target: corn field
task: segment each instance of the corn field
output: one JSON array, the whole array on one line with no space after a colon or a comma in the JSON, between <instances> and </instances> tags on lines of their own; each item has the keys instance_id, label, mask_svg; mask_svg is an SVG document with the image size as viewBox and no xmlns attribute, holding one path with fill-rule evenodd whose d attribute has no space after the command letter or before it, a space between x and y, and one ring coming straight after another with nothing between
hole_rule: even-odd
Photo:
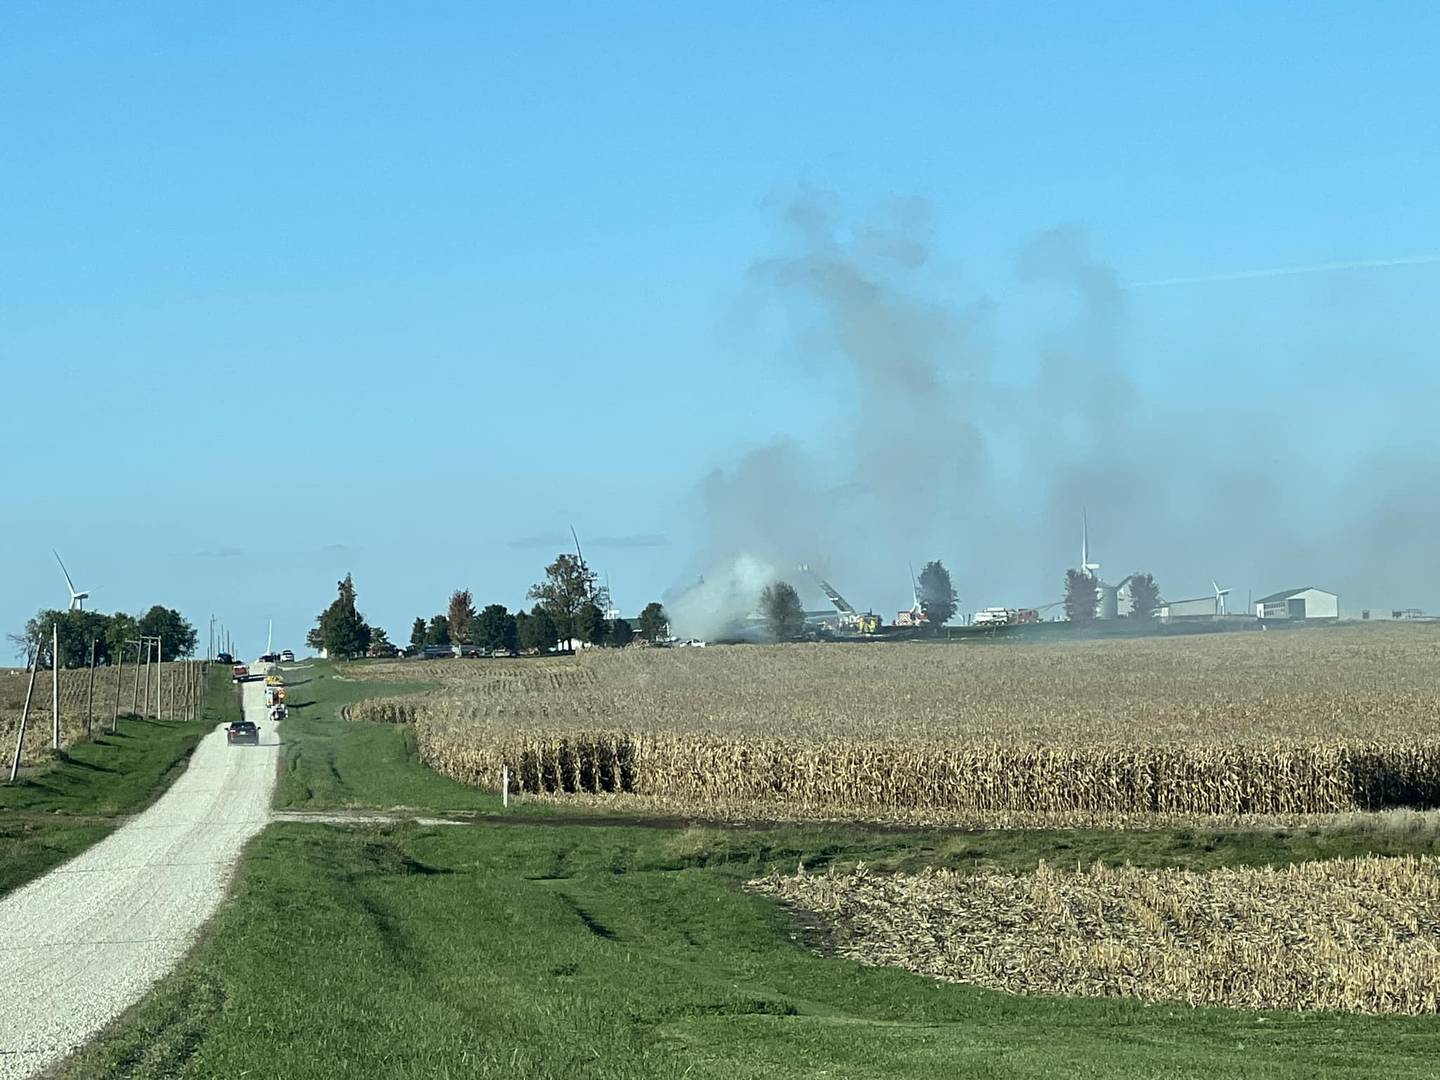
<instances>
[{"instance_id":1,"label":"corn field","mask_svg":"<svg viewBox=\"0 0 1440 1080\"><path fill-rule=\"evenodd\" d=\"M611 802L657 811L747 817L844 818L979 825L1152 823L1168 819L1303 818L1360 810L1440 804L1440 633L1427 627L1338 627L1319 630L1037 645L809 645L688 650L604 650L569 658L388 664L366 668L385 680L441 682L441 689L352 706L350 716L415 724L420 754L433 768L467 784L493 787L507 765L517 794Z\"/></svg>"},{"instance_id":2,"label":"corn field","mask_svg":"<svg viewBox=\"0 0 1440 1080\"><path fill-rule=\"evenodd\" d=\"M928 872L917 875L872 875L863 868L845 874L771 876L749 884L752 889L819 916L829 931L829 947L864 964L898 966L932 977L1018 993L1124 997L1233 1007L1423 1015L1440 1013L1440 859L1422 856L1307 862L1279 869L1229 868L1208 872L1095 867L1069 872L1042 865L1034 874Z\"/></svg>"},{"instance_id":3,"label":"corn field","mask_svg":"<svg viewBox=\"0 0 1440 1080\"><path fill-rule=\"evenodd\" d=\"M29 720L21 755L21 764L33 764L46 758L52 747L51 707L52 671L40 670L36 676ZM90 669L65 669L60 672L61 742L66 748L84 738ZM119 697L121 716L131 712L135 699L135 664L129 663L121 673L114 667L99 667L95 672L93 708L94 728L108 727L114 714L117 693L116 674L122 675ZM17 669L0 669L0 751L7 768L13 751L29 680L29 671ZM169 695L172 678L178 695L184 664L171 662L151 668L151 711L153 716L158 667L162 667L166 698L162 705L162 715L169 716ZM145 678L141 667L140 696L144 696Z\"/></svg>"}]
</instances>

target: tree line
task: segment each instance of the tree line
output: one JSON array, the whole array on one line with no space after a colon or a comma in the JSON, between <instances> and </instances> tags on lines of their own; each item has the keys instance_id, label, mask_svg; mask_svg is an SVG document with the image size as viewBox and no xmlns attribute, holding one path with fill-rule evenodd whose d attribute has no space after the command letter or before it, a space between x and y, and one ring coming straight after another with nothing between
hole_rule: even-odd
<instances>
[{"instance_id":1,"label":"tree line","mask_svg":"<svg viewBox=\"0 0 1440 1080\"><path fill-rule=\"evenodd\" d=\"M47 669L54 666L52 627L58 630L59 666L70 668L89 666L94 648L96 663L103 666L119 662L122 648L128 648L133 655L134 647L125 645L142 637L159 637L161 641L161 660L167 662L193 655L198 639L197 631L178 611L157 604L138 617L123 612L107 613L90 610L42 609L29 619L20 633L7 635L19 654Z\"/></svg>"},{"instance_id":2,"label":"tree line","mask_svg":"<svg viewBox=\"0 0 1440 1080\"><path fill-rule=\"evenodd\" d=\"M609 593L578 556L563 554L545 568L545 577L529 589L527 598L535 602L529 610L510 611L504 604L492 603L477 610L473 595L467 588L452 592L445 610L429 617L417 616L411 625L408 643L411 649L465 645L493 651L536 652L570 648L574 644L621 647L640 639L655 643L668 634L668 617L659 601L647 604L634 624L621 617L607 617ZM307 645L335 657L363 656L374 646L392 644L383 629L371 627L357 607L353 577L348 574L337 586L337 597L318 617L307 638Z\"/></svg>"}]
</instances>

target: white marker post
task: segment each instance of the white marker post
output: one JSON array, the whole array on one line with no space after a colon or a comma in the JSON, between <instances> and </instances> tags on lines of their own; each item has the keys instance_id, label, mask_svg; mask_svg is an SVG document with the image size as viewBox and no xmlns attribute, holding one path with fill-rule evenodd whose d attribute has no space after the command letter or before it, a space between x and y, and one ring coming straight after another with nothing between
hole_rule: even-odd
<instances>
[{"instance_id":1,"label":"white marker post","mask_svg":"<svg viewBox=\"0 0 1440 1080\"><path fill-rule=\"evenodd\" d=\"M502 769L501 783L502 789L502 808L508 808L508 786L509 782L508 765L504 765Z\"/></svg>"}]
</instances>

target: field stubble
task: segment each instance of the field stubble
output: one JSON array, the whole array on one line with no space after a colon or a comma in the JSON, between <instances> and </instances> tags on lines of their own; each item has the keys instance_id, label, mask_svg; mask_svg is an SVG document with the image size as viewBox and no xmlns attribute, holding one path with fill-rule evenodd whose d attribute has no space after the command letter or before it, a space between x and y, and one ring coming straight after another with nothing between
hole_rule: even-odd
<instances>
[{"instance_id":1,"label":"field stubble","mask_svg":"<svg viewBox=\"0 0 1440 1080\"><path fill-rule=\"evenodd\" d=\"M1316 630L1027 646L805 646L603 651L567 658L373 665L366 672L391 681L439 681L439 691L355 705L352 717L415 723L421 756L436 770L468 784L493 787L506 764L517 792L711 816L861 819L975 825L1155 823L1164 820L1264 818L1297 820L1358 810L1440 805L1440 634L1423 627L1341 627Z\"/></svg>"},{"instance_id":2,"label":"field stubble","mask_svg":"<svg viewBox=\"0 0 1440 1080\"><path fill-rule=\"evenodd\" d=\"M22 764L34 764L47 759L52 747L52 671L42 670L36 676L29 720L21 755ZM85 737L86 711L89 698L90 671L85 669L62 669L60 678L61 745L67 748ZM7 766L13 753L29 680L29 671L20 669L2 669L0 673L0 751ZM100 667L95 670L93 708L93 726L96 731L109 725L115 713L117 668ZM151 707L153 711L156 689L157 669L163 667L165 698L162 702L162 714L168 717L171 680L175 679L176 699L178 703L185 663L167 663L151 671ZM123 671L119 695L120 715L130 714L135 697L133 664L128 664ZM145 696L145 676L141 667L140 696Z\"/></svg>"},{"instance_id":3,"label":"field stubble","mask_svg":"<svg viewBox=\"0 0 1440 1080\"><path fill-rule=\"evenodd\" d=\"M917 875L872 875L862 867L850 873L773 875L750 883L750 888L820 917L828 929L828 948L860 963L903 967L924 975L1011 992L1175 1000L1193 1005L1431 1015L1440 1011L1440 859L1416 856L1305 862L1281 868L1228 868L1206 872L1102 867L1064 871L1043 864L1031 874L930 872Z\"/></svg>"}]
</instances>

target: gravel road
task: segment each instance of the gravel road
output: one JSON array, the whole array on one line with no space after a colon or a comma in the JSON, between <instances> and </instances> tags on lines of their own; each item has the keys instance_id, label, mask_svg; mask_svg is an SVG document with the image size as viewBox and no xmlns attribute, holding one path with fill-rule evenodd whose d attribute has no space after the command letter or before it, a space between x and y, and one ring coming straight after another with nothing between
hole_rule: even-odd
<instances>
[{"instance_id":1,"label":"gravel road","mask_svg":"<svg viewBox=\"0 0 1440 1080\"><path fill-rule=\"evenodd\" d=\"M244 715L261 726L262 745L229 747L222 728L202 739L187 769L152 807L73 860L0 900L0 1080L33 1076L80 1046L136 1001L188 951L201 927L219 907L243 845L267 824L279 756L279 740L266 715L262 681L243 684Z\"/></svg>"}]
</instances>

